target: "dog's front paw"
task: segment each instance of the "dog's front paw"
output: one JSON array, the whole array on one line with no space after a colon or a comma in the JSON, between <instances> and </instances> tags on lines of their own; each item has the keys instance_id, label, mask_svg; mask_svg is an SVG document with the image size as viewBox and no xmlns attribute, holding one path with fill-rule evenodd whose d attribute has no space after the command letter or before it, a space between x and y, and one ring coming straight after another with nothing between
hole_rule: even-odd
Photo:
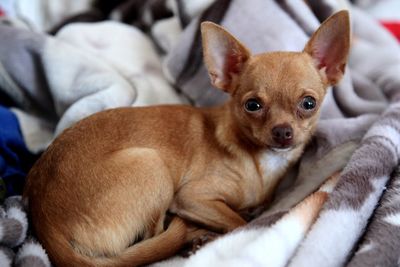
<instances>
[{"instance_id":1,"label":"dog's front paw","mask_svg":"<svg viewBox=\"0 0 400 267\"><path fill-rule=\"evenodd\" d=\"M188 244L188 245L183 251L182 249L181 255L184 257L189 257L194 254L195 254L197 250L198 250L206 244L218 238L219 234L213 232L209 232L207 233L202 235L192 240L192 242Z\"/></svg>"}]
</instances>

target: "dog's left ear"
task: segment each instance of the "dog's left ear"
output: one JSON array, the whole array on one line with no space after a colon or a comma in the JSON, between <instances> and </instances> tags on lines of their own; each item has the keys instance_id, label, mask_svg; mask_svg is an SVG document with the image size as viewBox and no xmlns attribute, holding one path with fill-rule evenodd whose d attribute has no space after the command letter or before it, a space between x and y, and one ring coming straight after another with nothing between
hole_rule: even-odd
<instances>
[{"instance_id":1,"label":"dog's left ear","mask_svg":"<svg viewBox=\"0 0 400 267\"><path fill-rule=\"evenodd\" d=\"M331 16L326 20L322 24L309 40L304 49L304 52L308 53L313 59L318 69L322 71L322 73L325 77L328 84L333 85L337 84L343 76L345 68L350 47L350 24L348 11L343 10L336 13Z\"/></svg>"},{"instance_id":2,"label":"dog's left ear","mask_svg":"<svg viewBox=\"0 0 400 267\"><path fill-rule=\"evenodd\" d=\"M232 93L233 89L233 84L235 77L242 71L243 67L251 55L248 49L243 45L233 36L230 33L220 26L211 22L202 22L201 27L204 59L211 81L212 85L228 93Z\"/></svg>"}]
</instances>

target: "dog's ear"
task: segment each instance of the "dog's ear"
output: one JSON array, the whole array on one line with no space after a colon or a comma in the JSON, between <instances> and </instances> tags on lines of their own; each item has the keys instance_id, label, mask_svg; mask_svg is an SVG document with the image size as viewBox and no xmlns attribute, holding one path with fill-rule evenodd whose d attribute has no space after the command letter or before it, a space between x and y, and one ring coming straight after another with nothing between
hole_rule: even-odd
<instances>
[{"instance_id":1,"label":"dog's ear","mask_svg":"<svg viewBox=\"0 0 400 267\"><path fill-rule=\"evenodd\" d=\"M312 57L317 67L322 73L325 76L327 83L333 85L339 82L343 75L345 68L350 47L350 28L349 15L348 11L343 10L334 14L324 21L305 46L304 51Z\"/></svg>"},{"instance_id":2,"label":"dog's ear","mask_svg":"<svg viewBox=\"0 0 400 267\"><path fill-rule=\"evenodd\" d=\"M228 93L232 93L234 79L241 71L245 63L250 57L250 51L233 36L223 28L211 22L203 22L201 26L203 49L203 53L206 66L208 70L212 85Z\"/></svg>"}]
</instances>

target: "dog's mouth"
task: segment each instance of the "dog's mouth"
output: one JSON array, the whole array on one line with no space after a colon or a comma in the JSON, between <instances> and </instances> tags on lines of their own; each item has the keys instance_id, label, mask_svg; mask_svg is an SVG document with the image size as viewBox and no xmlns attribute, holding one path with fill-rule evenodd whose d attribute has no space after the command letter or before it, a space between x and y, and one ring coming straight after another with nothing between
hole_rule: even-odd
<instances>
[{"instance_id":1,"label":"dog's mouth","mask_svg":"<svg viewBox=\"0 0 400 267\"><path fill-rule=\"evenodd\" d=\"M281 153L283 152L287 152L292 150L297 147L296 145L292 145L290 146L269 146L269 149L274 152L279 152L277 153L281 152Z\"/></svg>"},{"instance_id":2,"label":"dog's mouth","mask_svg":"<svg viewBox=\"0 0 400 267\"><path fill-rule=\"evenodd\" d=\"M293 149L293 147L287 147L283 148L275 147L270 147L270 151L271 150L274 152L287 152Z\"/></svg>"}]
</instances>

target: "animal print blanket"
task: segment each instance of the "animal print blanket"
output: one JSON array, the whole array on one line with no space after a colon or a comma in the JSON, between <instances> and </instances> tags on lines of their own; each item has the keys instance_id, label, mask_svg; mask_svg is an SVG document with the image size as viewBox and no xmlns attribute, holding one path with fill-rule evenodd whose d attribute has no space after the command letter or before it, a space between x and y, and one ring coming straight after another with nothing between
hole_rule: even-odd
<instances>
[{"instance_id":1,"label":"animal print blanket","mask_svg":"<svg viewBox=\"0 0 400 267\"><path fill-rule=\"evenodd\" d=\"M104 109L120 106L135 106L165 103L190 103L197 106L210 106L224 102L227 96L211 87L202 60L199 26L201 21L210 20L225 26L255 53L278 50L300 51L320 22L337 10L345 8L350 10L353 36L352 47L346 74L340 85L330 89L323 105L321 117L315 136L300 161L287 175L281 184L270 206L247 225L206 245L189 258L176 257L153 266L400 266L400 167L400 46L396 39L360 7L367 7L370 1L286 0L233 0L165 1L161 0L141 1L98 1L81 8L80 12L62 21L53 16L52 23L35 24L35 20L22 20L17 15L4 18L0 28L0 92L9 98L19 122L21 133L29 150L37 153L44 149L54 137L77 120ZM51 266L44 251L30 235L28 223L19 197L9 197L0 210L0 266ZM0 15L8 10L0 4Z\"/></svg>"}]
</instances>

